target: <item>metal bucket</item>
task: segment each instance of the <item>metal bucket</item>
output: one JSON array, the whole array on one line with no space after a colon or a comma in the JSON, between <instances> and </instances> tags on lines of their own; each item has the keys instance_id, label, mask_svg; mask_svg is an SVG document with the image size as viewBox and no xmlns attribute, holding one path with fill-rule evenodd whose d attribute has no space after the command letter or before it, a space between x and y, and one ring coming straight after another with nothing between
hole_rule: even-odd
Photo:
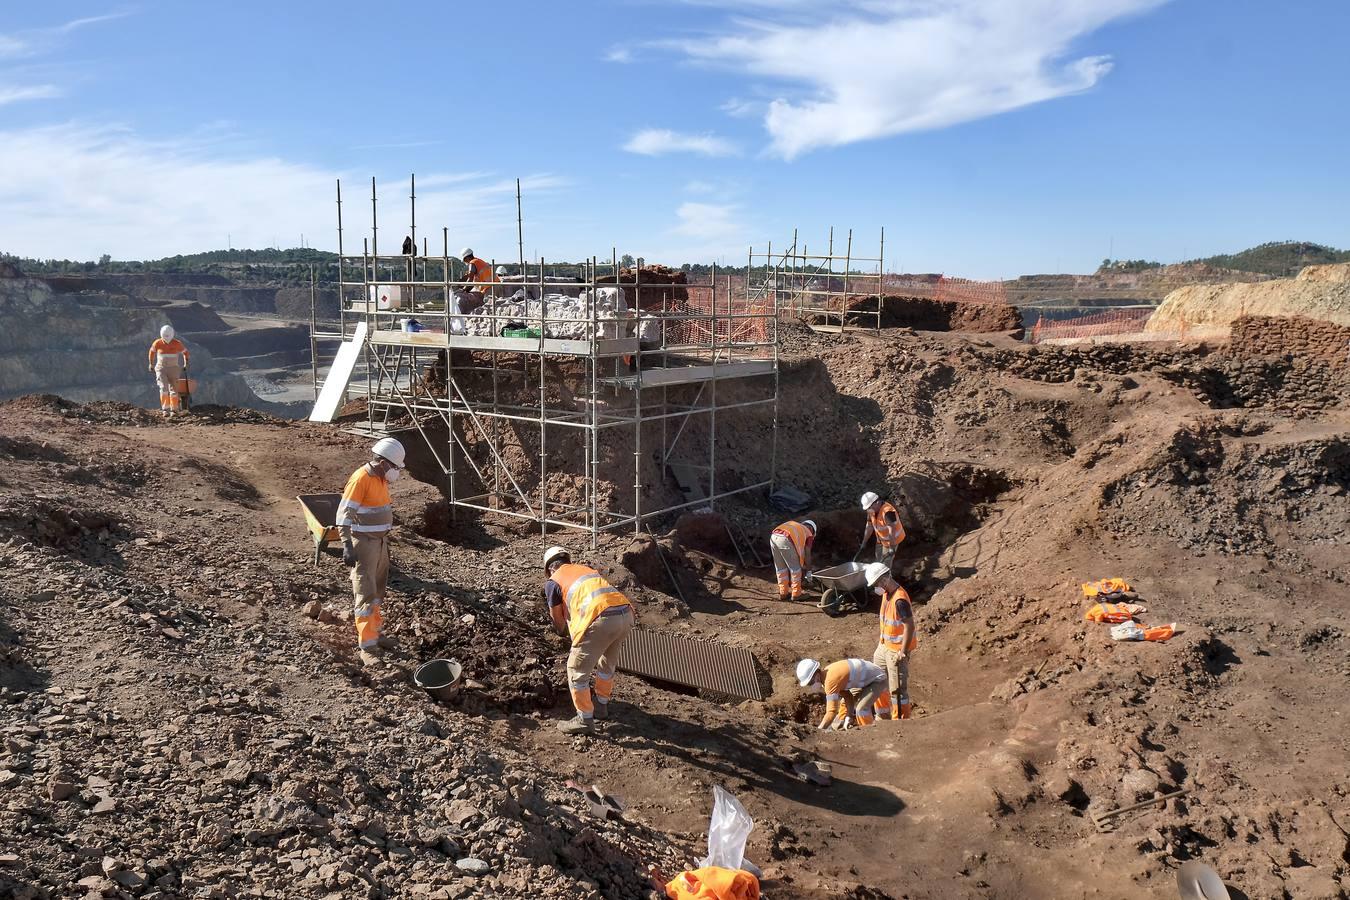
<instances>
[{"instance_id":1,"label":"metal bucket","mask_svg":"<svg viewBox=\"0 0 1350 900\"><path fill-rule=\"evenodd\" d=\"M449 659L436 659L427 662L418 667L414 674L414 682L434 698L440 700L450 700L458 693L462 674L462 667L459 662Z\"/></svg>"}]
</instances>

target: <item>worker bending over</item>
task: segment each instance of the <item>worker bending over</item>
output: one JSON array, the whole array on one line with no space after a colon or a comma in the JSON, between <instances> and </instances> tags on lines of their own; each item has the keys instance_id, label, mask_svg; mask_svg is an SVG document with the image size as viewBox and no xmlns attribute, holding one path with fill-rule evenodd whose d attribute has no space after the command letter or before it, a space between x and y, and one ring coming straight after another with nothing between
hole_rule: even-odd
<instances>
[{"instance_id":1,"label":"worker bending over","mask_svg":"<svg viewBox=\"0 0 1350 900\"><path fill-rule=\"evenodd\" d=\"M389 544L393 521L389 484L398 479L405 464L405 449L398 440L385 437L372 446L372 459L350 475L337 509L336 523L343 543L343 562L352 569L351 580L354 597L354 618L361 661L370 667L380 663L380 650L395 647L395 642L383 634L382 604L386 592L390 555Z\"/></svg>"},{"instance_id":2,"label":"worker bending over","mask_svg":"<svg viewBox=\"0 0 1350 900\"><path fill-rule=\"evenodd\" d=\"M567 678L577 717L559 724L559 730L566 734L590 733L593 729L593 719L608 719L608 705L612 697L619 652L634 624L634 614L629 600L592 568L571 562L569 550L555 546L546 550L543 560L546 577L544 592L553 626L558 633L570 635L572 644L567 663ZM591 686L592 675L594 679L594 697Z\"/></svg>"},{"instance_id":3,"label":"worker bending over","mask_svg":"<svg viewBox=\"0 0 1350 900\"><path fill-rule=\"evenodd\" d=\"M499 281L488 262L475 256L474 251L467 246L461 250L460 257L468 269L465 280L481 287L469 288L467 301L461 301L461 312L470 313L482 306L491 289L491 285Z\"/></svg>"},{"instance_id":4,"label":"worker bending over","mask_svg":"<svg viewBox=\"0 0 1350 900\"><path fill-rule=\"evenodd\" d=\"M182 341L175 336L175 331L171 325L163 325L160 330L160 337L153 342L149 351L149 371L155 375L159 393L162 416L169 417L181 411L181 399L178 392L179 382L188 364L188 352Z\"/></svg>"},{"instance_id":5,"label":"worker bending over","mask_svg":"<svg viewBox=\"0 0 1350 900\"><path fill-rule=\"evenodd\" d=\"M798 600L802 592L802 582L803 570L810 568L811 550L817 530L816 522L808 519L801 522L791 520L783 523L773 530L770 538L771 554L775 567L779 601Z\"/></svg>"},{"instance_id":6,"label":"worker bending over","mask_svg":"<svg viewBox=\"0 0 1350 900\"><path fill-rule=\"evenodd\" d=\"M893 564L896 551L906 536L896 507L888 501L881 499L878 494L869 491L863 494L860 501L863 509L868 516L859 553L865 548L869 539L875 536L875 561L884 563L890 568Z\"/></svg>"},{"instance_id":7,"label":"worker bending over","mask_svg":"<svg viewBox=\"0 0 1350 900\"><path fill-rule=\"evenodd\" d=\"M874 714L886 718L891 714L891 695L886 686L886 673L876 665L857 658L844 659L831 664L822 671L818 660L807 658L798 663L796 672L799 683L803 688L822 683L826 696L826 710L817 730L823 730L832 726L837 730L849 727L855 715L857 723L864 728L873 724ZM853 690L858 692L856 703L852 695Z\"/></svg>"},{"instance_id":8,"label":"worker bending over","mask_svg":"<svg viewBox=\"0 0 1350 900\"><path fill-rule=\"evenodd\" d=\"M880 626L880 639L872 661L887 672L889 690L896 700L893 717L900 719L911 718L912 705L908 694L909 662L910 656L917 644L916 629L913 616L911 599L903 587L894 579L886 563L871 563L865 569L867 583L882 599L879 616Z\"/></svg>"}]
</instances>

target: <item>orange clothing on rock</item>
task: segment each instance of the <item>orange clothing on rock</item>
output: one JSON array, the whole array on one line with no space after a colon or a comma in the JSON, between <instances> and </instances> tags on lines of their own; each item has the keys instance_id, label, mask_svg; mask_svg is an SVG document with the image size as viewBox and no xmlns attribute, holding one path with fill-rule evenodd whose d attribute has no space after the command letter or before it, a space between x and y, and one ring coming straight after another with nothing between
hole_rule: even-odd
<instances>
[{"instance_id":1,"label":"orange clothing on rock","mask_svg":"<svg viewBox=\"0 0 1350 900\"><path fill-rule=\"evenodd\" d=\"M917 637L910 597L902 587L897 586L895 590L883 596L879 617L881 645L892 651L912 651L917 645ZM910 631L901 646L902 636L907 623Z\"/></svg>"},{"instance_id":2,"label":"orange clothing on rock","mask_svg":"<svg viewBox=\"0 0 1350 900\"><path fill-rule=\"evenodd\" d=\"M158 338L153 342L149 350L149 364L153 366L168 365L179 368L185 367L188 362L189 353L181 340L175 337L172 341L168 341Z\"/></svg>"},{"instance_id":3,"label":"orange clothing on rock","mask_svg":"<svg viewBox=\"0 0 1350 900\"><path fill-rule=\"evenodd\" d=\"M611 586L595 569L579 564L567 563L555 569L549 579L557 584L564 599L568 618L568 632L574 644L588 627L600 614L613 607L630 605L628 599L617 589Z\"/></svg>"},{"instance_id":4,"label":"orange clothing on rock","mask_svg":"<svg viewBox=\"0 0 1350 900\"><path fill-rule=\"evenodd\" d=\"M877 543L888 552L894 549L904 540L906 535L897 510L889 501L880 501L876 506L875 512L868 512L869 526L876 537Z\"/></svg>"},{"instance_id":5,"label":"orange clothing on rock","mask_svg":"<svg viewBox=\"0 0 1350 900\"><path fill-rule=\"evenodd\" d=\"M1118 624L1133 620L1138 613L1146 611L1145 607L1139 604L1123 603L1099 603L1093 605L1085 614L1085 620L1094 622Z\"/></svg>"},{"instance_id":6,"label":"orange clothing on rock","mask_svg":"<svg viewBox=\"0 0 1350 900\"><path fill-rule=\"evenodd\" d=\"M666 897L670 900L757 900L760 896L759 880L752 874L744 870L735 870L719 867L706 867L685 872L666 885Z\"/></svg>"},{"instance_id":7,"label":"orange clothing on rock","mask_svg":"<svg viewBox=\"0 0 1350 900\"><path fill-rule=\"evenodd\" d=\"M1132 590L1130 585L1124 579L1116 578L1106 578L1095 582L1083 583L1081 587L1085 597L1090 599L1100 596L1115 599Z\"/></svg>"}]
</instances>

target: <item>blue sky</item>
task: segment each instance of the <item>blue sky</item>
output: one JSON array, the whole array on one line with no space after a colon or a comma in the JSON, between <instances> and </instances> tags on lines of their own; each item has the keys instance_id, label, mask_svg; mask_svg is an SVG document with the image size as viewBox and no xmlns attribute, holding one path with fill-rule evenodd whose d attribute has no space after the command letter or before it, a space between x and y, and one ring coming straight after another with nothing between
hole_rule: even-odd
<instances>
[{"instance_id":1,"label":"blue sky","mask_svg":"<svg viewBox=\"0 0 1350 900\"><path fill-rule=\"evenodd\" d=\"M499 259L515 258L514 178L525 184L525 253L554 259L627 252L658 261L743 261L749 244L783 246L797 227L811 247L852 227L858 253L873 257L885 225L887 269L985 277L1093 269L1104 256L1178 260L1286 238L1350 246L1350 180L1346 174L1349 2L1324 0L1279 5L1251 0L599 0L591 2L461 4L406 2L374 15L370 4L140 2L5 4L0 27L0 249L25 256L141 258L233 246L336 246L332 181L344 179L348 250L369 232L369 177L380 181L383 248L407 232L407 173L419 174L418 230Z\"/></svg>"}]
</instances>

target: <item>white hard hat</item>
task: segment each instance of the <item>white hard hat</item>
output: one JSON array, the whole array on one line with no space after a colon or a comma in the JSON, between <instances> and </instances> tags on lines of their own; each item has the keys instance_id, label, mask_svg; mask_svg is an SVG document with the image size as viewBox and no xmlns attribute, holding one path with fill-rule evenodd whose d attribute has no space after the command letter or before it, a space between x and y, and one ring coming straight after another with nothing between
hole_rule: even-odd
<instances>
[{"instance_id":1,"label":"white hard hat","mask_svg":"<svg viewBox=\"0 0 1350 900\"><path fill-rule=\"evenodd\" d=\"M885 563L875 562L867 565L864 570L867 585L871 587L875 586L882 578L889 576L890 572L890 568Z\"/></svg>"},{"instance_id":2,"label":"white hard hat","mask_svg":"<svg viewBox=\"0 0 1350 900\"><path fill-rule=\"evenodd\" d=\"M176 332L172 326L166 324L160 328L160 338L166 341L173 341Z\"/></svg>"},{"instance_id":3,"label":"white hard hat","mask_svg":"<svg viewBox=\"0 0 1350 900\"><path fill-rule=\"evenodd\" d=\"M554 546L547 549L543 556L543 565L546 572L549 566L552 561L560 556L570 561L570 553L566 548L559 546Z\"/></svg>"},{"instance_id":4,"label":"white hard hat","mask_svg":"<svg viewBox=\"0 0 1350 900\"><path fill-rule=\"evenodd\" d=\"M796 669L796 675L800 685L803 687L808 687L820 667L820 662L814 659L806 658L798 662Z\"/></svg>"},{"instance_id":5,"label":"white hard hat","mask_svg":"<svg viewBox=\"0 0 1350 900\"><path fill-rule=\"evenodd\" d=\"M507 270L505 266L500 265L495 268L495 274L500 277L504 277L508 274Z\"/></svg>"},{"instance_id":6,"label":"white hard hat","mask_svg":"<svg viewBox=\"0 0 1350 900\"><path fill-rule=\"evenodd\" d=\"M459 256L462 259L473 256L474 254L472 248L466 247L460 251Z\"/></svg>"},{"instance_id":7,"label":"white hard hat","mask_svg":"<svg viewBox=\"0 0 1350 900\"><path fill-rule=\"evenodd\" d=\"M816 523L812 520L808 519L802 521L801 524L811 529L813 534L818 533L818 529Z\"/></svg>"},{"instance_id":8,"label":"white hard hat","mask_svg":"<svg viewBox=\"0 0 1350 900\"><path fill-rule=\"evenodd\" d=\"M863 494L860 500L861 506L863 510L867 510L881 498L875 493L870 491Z\"/></svg>"},{"instance_id":9,"label":"white hard hat","mask_svg":"<svg viewBox=\"0 0 1350 900\"><path fill-rule=\"evenodd\" d=\"M372 446L372 453L388 461L402 470L405 463L405 449L399 440L387 437L379 440Z\"/></svg>"}]
</instances>

